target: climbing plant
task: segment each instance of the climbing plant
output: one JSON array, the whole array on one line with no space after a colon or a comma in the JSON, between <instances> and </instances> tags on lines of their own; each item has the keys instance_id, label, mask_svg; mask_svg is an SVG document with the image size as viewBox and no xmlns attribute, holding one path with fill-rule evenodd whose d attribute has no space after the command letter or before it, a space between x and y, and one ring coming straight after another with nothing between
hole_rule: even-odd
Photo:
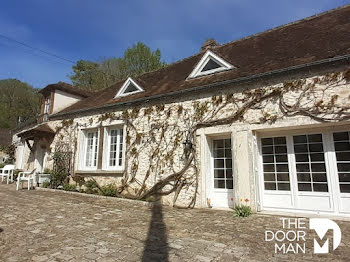
<instances>
[{"instance_id":1,"label":"climbing plant","mask_svg":"<svg viewBox=\"0 0 350 262\"><path fill-rule=\"evenodd\" d=\"M161 104L140 108L127 109L122 112L104 114L97 118L92 117L83 124L79 123L79 119L62 121L62 128L66 134L69 130L76 153L77 141L77 131L79 127L97 125L107 121L123 120L126 125L126 167L121 180L118 186L116 194L125 197L146 200L172 194L174 206L181 192L192 189L193 194L188 203L188 207L193 207L196 202L199 170L198 151L196 143L196 131L200 128L232 124L238 122L253 124L265 123L270 124L286 117L301 116L307 117L320 122L336 122L350 119L350 108L347 102L349 98L342 98L335 91L337 87L348 84L350 80L350 69L307 79L303 79L286 82L282 84L248 90L242 92L222 94L213 96L209 99L199 99L192 102L184 102L180 104ZM184 140L191 140L192 147L184 153Z\"/></svg>"},{"instance_id":2,"label":"climbing plant","mask_svg":"<svg viewBox=\"0 0 350 262\"><path fill-rule=\"evenodd\" d=\"M52 188L56 188L57 186L65 184L66 181L68 176L70 175L71 171L72 152L71 152L69 144L68 144L64 142L58 142L55 147L55 152L54 152L52 157L53 161L53 169L51 172L50 180Z\"/></svg>"}]
</instances>

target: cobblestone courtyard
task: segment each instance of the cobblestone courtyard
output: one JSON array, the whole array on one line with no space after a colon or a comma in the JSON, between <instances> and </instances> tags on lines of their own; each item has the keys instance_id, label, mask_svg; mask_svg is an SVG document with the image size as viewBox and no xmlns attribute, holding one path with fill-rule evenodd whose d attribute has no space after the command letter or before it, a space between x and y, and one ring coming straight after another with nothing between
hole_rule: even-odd
<instances>
[{"instance_id":1,"label":"cobblestone courtyard","mask_svg":"<svg viewBox=\"0 0 350 262\"><path fill-rule=\"evenodd\" d=\"M177 209L156 205L149 207L137 202L128 202L123 200L95 198L58 192L47 192L35 190L29 191L25 190L15 191L15 186L0 184L0 261L127 261L349 261L350 253L350 222L337 221L342 231L342 242L338 249L327 255L312 255L312 248L313 244L311 240L314 234L308 233L307 250L306 254L274 254L274 243L264 241L264 230L281 230L281 222L278 216L268 216L256 215L245 219L233 218L231 212L212 210L191 210Z\"/></svg>"}]
</instances>

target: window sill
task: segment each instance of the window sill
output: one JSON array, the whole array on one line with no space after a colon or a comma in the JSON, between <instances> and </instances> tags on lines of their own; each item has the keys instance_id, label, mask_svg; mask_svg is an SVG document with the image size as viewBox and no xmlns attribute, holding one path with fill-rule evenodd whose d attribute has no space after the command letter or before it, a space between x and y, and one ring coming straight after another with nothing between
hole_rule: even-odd
<instances>
[{"instance_id":1,"label":"window sill","mask_svg":"<svg viewBox=\"0 0 350 262\"><path fill-rule=\"evenodd\" d=\"M75 170L75 175L84 176L122 176L124 172L124 170L77 170L76 172Z\"/></svg>"}]
</instances>

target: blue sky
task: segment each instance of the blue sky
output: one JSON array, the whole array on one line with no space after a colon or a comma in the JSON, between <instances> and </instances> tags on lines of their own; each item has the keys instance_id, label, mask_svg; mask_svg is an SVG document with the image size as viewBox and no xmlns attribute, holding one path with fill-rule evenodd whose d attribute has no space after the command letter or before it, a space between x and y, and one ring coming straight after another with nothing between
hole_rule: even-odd
<instances>
[{"instance_id":1,"label":"blue sky","mask_svg":"<svg viewBox=\"0 0 350 262\"><path fill-rule=\"evenodd\" d=\"M165 61L169 63L176 61L196 53L205 39L214 38L220 43L224 43L334 8L350 3L350 0L197 0L131 0L127 1L115 0L13 0L2 1L0 11L0 33L35 47L45 50L74 61L82 59L97 61L105 57L121 57L125 49L138 41L142 41L153 49L159 48ZM69 75L72 71L70 63L56 59L23 47L7 40L0 38L0 79L9 78L15 78L27 82L37 88L44 88L47 84L61 81L69 82Z\"/></svg>"}]
</instances>

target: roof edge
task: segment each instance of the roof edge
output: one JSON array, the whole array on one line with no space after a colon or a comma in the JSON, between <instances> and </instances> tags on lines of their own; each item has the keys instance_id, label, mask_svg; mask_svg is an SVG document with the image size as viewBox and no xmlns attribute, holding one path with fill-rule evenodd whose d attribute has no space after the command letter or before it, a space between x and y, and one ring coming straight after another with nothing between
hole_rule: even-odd
<instances>
[{"instance_id":1,"label":"roof edge","mask_svg":"<svg viewBox=\"0 0 350 262\"><path fill-rule=\"evenodd\" d=\"M188 89L176 91L164 94L156 95L148 97L144 97L129 101L113 103L97 107L93 107L66 112L59 113L48 116L50 117L48 118L53 120L62 117L75 114L83 113L95 110L105 109L109 109L117 106L121 106L136 103L158 99L163 97L167 97L191 92L196 91L204 90L208 88L217 86L243 82L246 81L255 80L264 77L275 75L282 74L289 71L293 71L300 70L304 68L342 61L348 61L349 64L350 57L350 53L346 55L316 61L309 63L293 66L276 70L266 72L258 74L246 76L238 78L221 81L199 86L196 86Z\"/></svg>"},{"instance_id":2,"label":"roof edge","mask_svg":"<svg viewBox=\"0 0 350 262\"><path fill-rule=\"evenodd\" d=\"M60 90L67 93L72 94L85 98L90 96L94 93L90 91L83 89L80 88L64 82L60 82L52 84L47 85L46 87L40 90L39 89L39 93L44 95L45 93L50 91L51 90Z\"/></svg>"}]
</instances>

